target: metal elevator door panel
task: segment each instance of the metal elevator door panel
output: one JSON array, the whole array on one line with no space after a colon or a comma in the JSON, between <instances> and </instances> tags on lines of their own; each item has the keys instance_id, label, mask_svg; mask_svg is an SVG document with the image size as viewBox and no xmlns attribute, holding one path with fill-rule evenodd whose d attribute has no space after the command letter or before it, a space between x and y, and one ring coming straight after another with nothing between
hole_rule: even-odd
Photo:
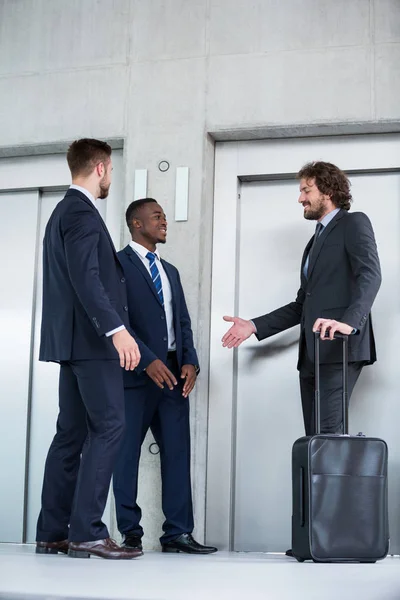
<instances>
[{"instance_id":1,"label":"metal elevator door panel","mask_svg":"<svg viewBox=\"0 0 400 600\"><path fill-rule=\"evenodd\" d=\"M299 328L295 327L260 343L253 337L239 348L236 374L237 391L234 506L234 549L241 551L284 551L291 546L291 448L294 440L304 434L296 363ZM400 272L399 268L400 246L400 173L352 176L353 211L363 211L370 217L375 231L382 267L383 283L372 311L377 347L378 363L364 369L353 395L350 410L350 432L384 437L389 446L389 501L391 536L391 552L400 553L400 520L398 516L398 499L400 495L400 448L397 441L400 416L398 370L397 330L400 323ZM315 223L304 221L301 207L298 203L298 181L274 181L242 184L240 204L240 230L237 314L245 318L257 317L294 300L299 286L299 271L301 258L305 245L313 234Z\"/></svg>"},{"instance_id":2,"label":"metal elevator door panel","mask_svg":"<svg viewBox=\"0 0 400 600\"><path fill-rule=\"evenodd\" d=\"M1 185L14 191L0 191L0 248L1 252L0 271L1 292L0 300L0 488L2 495L0 506L0 542L34 542L39 507L45 458L54 433L58 409L58 365L38 362L40 338L42 281L42 241L48 218L68 187L70 178L64 157L60 155L0 160ZM107 199L99 200L96 205L108 228L118 250L121 238L121 215L123 211L123 167L122 152L116 149L113 153L113 184ZM111 503L109 499L103 519L107 525L111 520ZM22 187L27 189L35 191L22 191Z\"/></svg>"},{"instance_id":3,"label":"metal elevator door panel","mask_svg":"<svg viewBox=\"0 0 400 600\"><path fill-rule=\"evenodd\" d=\"M58 411L58 389L59 367L57 363L47 363L39 362L40 333L42 304L42 243L47 223L50 216L58 202L62 200L65 191L43 193L41 197L38 239L38 253L34 325L32 374L32 397L30 417L29 460L26 510L27 514L26 542L34 542L36 538L36 525L40 507L41 491L45 461L48 449L55 432L55 427Z\"/></svg>"},{"instance_id":4,"label":"metal elevator door panel","mask_svg":"<svg viewBox=\"0 0 400 600\"><path fill-rule=\"evenodd\" d=\"M372 310L372 315L377 351L377 361L374 365L365 367L351 399L350 412L350 432L356 434L361 431L367 435L382 437L389 445L389 467L388 471L389 489L389 509L390 553L400 555L400 514L399 510L400 486L400 456L399 433L400 411L399 350L398 333L400 326L400 173L388 173L379 175L359 175L351 177L354 202L352 210L365 212L371 220L375 232L382 269L382 284Z\"/></svg>"},{"instance_id":5,"label":"metal elevator door panel","mask_svg":"<svg viewBox=\"0 0 400 600\"><path fill-rule=\"evenodd\" d=\"M298 327L260 343L252 336L238 351L237 395L236 482L235 496L234 549L240 551L283 551L290 547L291 505L290 468L291 443L302 433L302 420L296 371ZM312 224L302 223L301 207L296 203L298 185L293 181L242 184L240 210L239 282L237 314L245 318L257 317L294 299L298 288L301 253L312 232Z\"/></svg>"},{"instance_id":6,"label":"metal elevator door panel","mask_svg":"<svg viewBox=\"0 0 400 600\"><path fill-rule=\"evenodd\" d=\"M38 192L0 192L0 247L1 251L0 270L1 291L0 296L0 450L0 487L1 491L0 530L0 542L22 542L24 519L24 500L26 465L26 446L30 380L32 320L32 307L34 292L38 202Z\"/></svg>"}]
</instances>

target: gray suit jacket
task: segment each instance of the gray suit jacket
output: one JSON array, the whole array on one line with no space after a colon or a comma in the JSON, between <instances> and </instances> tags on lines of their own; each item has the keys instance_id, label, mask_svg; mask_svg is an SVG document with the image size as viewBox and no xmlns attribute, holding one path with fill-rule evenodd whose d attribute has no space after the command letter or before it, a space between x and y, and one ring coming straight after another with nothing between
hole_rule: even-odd
<instances>
[{"instance_id":1,"label":"gray suit jacket","mask_svg":"<svg viewBox=\"0 0 400 600\"><path fill-rule=\"evenodd\" d=\"M303 276L303 268L314 237L310 240L304 252L301 267L301 284L296 300L268 314L252 319L256 326L258 339L261 340L299 324L301 328L299 351L299 368L303 351L307 352L309 359L313 361L314 336L311 328L318 317L330 318L343 322L357 329L358 333L349 338L349 361L361 361L371 364L376 361L376 351L370 312L381 283L381 271L374 234L369 218L362 212L350 213L341 209L318 238L308 269L308 277ZM321 363L334 363L341 362L341 344L326 342L321 345Z\"/></svg>"}]
</instances>

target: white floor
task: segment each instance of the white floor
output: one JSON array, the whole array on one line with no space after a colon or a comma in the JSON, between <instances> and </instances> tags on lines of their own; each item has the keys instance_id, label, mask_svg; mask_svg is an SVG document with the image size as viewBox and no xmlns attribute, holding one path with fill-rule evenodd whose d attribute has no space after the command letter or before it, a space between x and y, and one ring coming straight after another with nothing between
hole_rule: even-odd
<instances>
[{"instance_id":1,"label":"white floor","mask_svg":"<svg viewBox=\"0 0 400 600\"><path fill-rule=\"evenodd\" d=\"M144 557L130 561L110 561L99 559L72 559L63 555L35 555L33 546L25 545L0 544L0 599L54 600L94 598L112 600L126 599L135 600L267 600L338 600L400 600L400 558L390 558L372 565L364 564L327 564L299 563L282 555L231 553L220 552L214 555L200 557L178 554L147 553Z\"/></svg>"}]
</instances>

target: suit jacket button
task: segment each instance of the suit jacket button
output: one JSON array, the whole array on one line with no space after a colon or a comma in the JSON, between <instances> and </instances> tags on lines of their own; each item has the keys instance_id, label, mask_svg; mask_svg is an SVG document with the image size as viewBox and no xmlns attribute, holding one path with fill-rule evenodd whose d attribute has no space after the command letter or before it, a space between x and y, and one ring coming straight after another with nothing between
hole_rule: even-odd
<instances>
[{"instance_id":1,"label":"suit jacket button","mask_svg":"<svg viewBox=\"0 0 400 600\"><path fill-rule=\"evenodd\" d=\"M163 315L162 314L160 318L162 319L160 320L165 320L165 316Z\"/></svg>"},{"instance_id":2,"label":"suit jacket button","mask_svg":"<svg viewBox=\"0 0 400 600\"><path fill-rule=\"evenodd\" d=\"M167 341L167 337L165 335L163 338L163 341Z\"/></svg>"},{"instance_id":3,"label":"suit jacket button","mask_svg":"<svg viewBox=\"0 0 400 600\"><path fill-rule=\"evenodd\" d=\"M312 293L308 292L305 294L309 297L312 295L310 294Z\"/></svg>"},{"instance_id":4,"label":"suit jacket button","mask_svg":"<svg viewBox=\"0 0 400 600\"><path fill-rule=\"evenodd\" d=\"M125 283L125 281L126 281L124 277L123 277L120 279L121 283Z\"/></svg>"},{"instance_id":5,"label":"suit jacket button","mask_svg":"<svg viewBox=\"0 0 400 600\"><path fill-rule=\"evenodd\" d=\"M123 309L124 311L128 311L128 306L124 306Z\"/></svg>"}]
</instances>

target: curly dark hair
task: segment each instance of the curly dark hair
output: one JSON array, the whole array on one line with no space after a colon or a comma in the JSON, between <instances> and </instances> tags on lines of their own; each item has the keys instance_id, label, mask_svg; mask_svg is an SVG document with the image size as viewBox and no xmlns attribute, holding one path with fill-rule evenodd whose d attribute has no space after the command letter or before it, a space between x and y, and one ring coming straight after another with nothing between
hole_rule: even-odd
<instances>
[{"instance_id":1,"label":"curly dark hair","mask_svg":"<svg viewBox=\"0 0 400 600\"><path fill-rule=\"evenodd\" d=\"M351 183L345 173L332 163L319 161L317 162L306 163L297 174L296 178L309 180L313 178L318 189L322 194L329 196L336 207L349 211L352 203L352 196L350 190Z\"/></svg>"}]
</instances>

